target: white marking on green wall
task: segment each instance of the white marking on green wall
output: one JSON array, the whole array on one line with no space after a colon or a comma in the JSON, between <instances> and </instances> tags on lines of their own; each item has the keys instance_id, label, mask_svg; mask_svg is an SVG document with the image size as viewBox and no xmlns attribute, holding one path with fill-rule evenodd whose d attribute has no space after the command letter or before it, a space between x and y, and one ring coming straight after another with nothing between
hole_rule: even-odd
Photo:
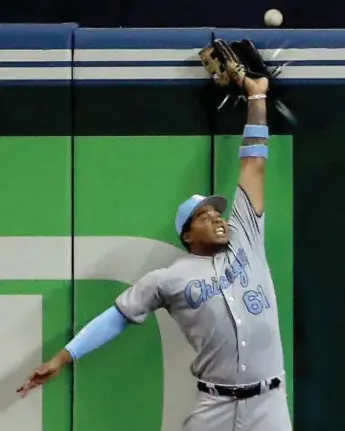
<instances>
[{"instance_id":1,"label":"white marking on green wall","mask_svg":"<svg viewBox=\"0 0 345 431\"><path fill-rule=\"evenodd\" d=\"M75 237L75 279L90 279L117 280L128 284L132 284L137 281L148 272L156 269L168 266L178 258L186 254L176 247L160 241L147 238L119 236L107 237L102 236L98 237Z\"/></svg>"},{"instance_id":2,"label":"white marking on green wall","mask_svg":"<svg viewBox=\"0 0 345 431\"><path fill-rule=\"evenodd\" d=\"M16 390L42 360L42 298L38 295L0 295L0 343L1 349L0 372L0 429L4 431L15 431L19 430L32 431L42 431L42 392L40 388L32 392L30 396L24 399L18 397Z\"/></svg>"},{"instance_id":3,"label":"white marking on green wall","mask_svg":"<svg viewBox=\"0 0 345 431\"><path fill-rule=\"evenodd\" d=\"M0 279L5 280L58 280L60 279L67 280L71 278L71 237L27 237L0 237Z\"/></svg>"}]
</instances>

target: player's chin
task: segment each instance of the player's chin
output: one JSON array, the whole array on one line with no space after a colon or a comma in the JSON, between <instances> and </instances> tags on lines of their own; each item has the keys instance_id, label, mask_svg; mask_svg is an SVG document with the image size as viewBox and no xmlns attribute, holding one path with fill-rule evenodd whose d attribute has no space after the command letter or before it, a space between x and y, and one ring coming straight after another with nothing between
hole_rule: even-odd
<instances>
[{"instance_id":1,"label":"player's chin","mask_svg":"<svg viewBox=\"0 0 345 431\"><path fill-rule=\"evenodd\" d=\"M229 236L225 234L226 235L220 236L216 236L212 241L214 245L227 245L229 241Z\"/></svg>"}]
</instances>

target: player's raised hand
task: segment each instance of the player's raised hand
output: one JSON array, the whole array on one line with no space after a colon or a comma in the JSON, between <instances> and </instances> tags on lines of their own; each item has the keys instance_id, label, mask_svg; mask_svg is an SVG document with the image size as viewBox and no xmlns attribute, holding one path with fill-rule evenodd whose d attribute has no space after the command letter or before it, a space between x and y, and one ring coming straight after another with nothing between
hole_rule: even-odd
<instances>
[{"instance_id":1,"label":"player's raised hand","mask_svg":"<svg viewBox=\"0 0 345 431\"><path fill-rule=\"evenodd\" d=\"M64 350L48 362L44 363L38 368L29 376L27 380L21 387L17 389L17 393L24 397L28 394L28 392L37 387L44 384L56 376L61 370L63 366L67 363L71 362L72 358L70 356L67 351Z\"/></svg>"}]
</instances>

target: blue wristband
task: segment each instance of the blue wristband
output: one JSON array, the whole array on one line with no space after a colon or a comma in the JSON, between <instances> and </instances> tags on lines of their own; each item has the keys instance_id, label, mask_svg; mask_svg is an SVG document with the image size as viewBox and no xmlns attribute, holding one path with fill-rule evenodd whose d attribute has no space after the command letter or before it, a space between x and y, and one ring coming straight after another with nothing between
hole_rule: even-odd
<instances>
[{"instance_id":1,"label":"blue wristband","mask_svg":"<svg viewBox=\"0 0 345 431\"><path fill-rule=\"evenodd\" d=\"M245 125L243 133L243 137L246 138L261 138L268 139L269 137L269 133L268 126L262 125Z\"/></svg>"},{"instance_id":2,"label":"blue wristband","mask_svg":"<svg viewBox=\"0 0 345 431\"><path fill-rule=\"evenodd\" d=\"M123 331L129 322L121 312L114 306L112 306L90 322L64 347L71 355L74 359L78 359L90 352L98 348L113 339Z\"/></svg>"},{"instance_id":3,"label":"blue wristband","mask_svg":"<svg viewBox=\"0 0 345 431\"><path fill-rule=\"evenodd\" d=\"M255 157L259 157L267 159L268 157L268 147L263 144L259 144L257 145L241 146L239 152L239 157L242 158Z\"/></svg>"}]
</instances>

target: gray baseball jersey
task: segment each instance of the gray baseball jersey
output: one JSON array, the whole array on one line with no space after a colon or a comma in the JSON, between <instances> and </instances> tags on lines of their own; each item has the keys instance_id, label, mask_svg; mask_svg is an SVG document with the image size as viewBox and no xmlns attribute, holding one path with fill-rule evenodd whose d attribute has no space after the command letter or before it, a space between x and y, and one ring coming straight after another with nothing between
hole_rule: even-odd
<instances>
[{"instance_id":1,"label":"gray baseball jersey","mask_svg":"<svg viewBox=\"0 0 345 431\"><path fill-rule=\"evenodd\" d=\"M191 254L178 260L168 268L159 269L149 273L117 298L116 303L120 310L131 320L137 323L142 323L149 313L159 308L165 308L177 323L196 353L196 357L191 367L192 372L196 378L209 382L228 385L252 383L275 376L280 376L284 371L282 346L279 327L276 298L272 279L266 259L264 243L264 215L257 216L244 192L238 187L236 191L233 207L229 218L230 238L228 249L212 257L198 256Z\"/></svg>"}]
</instances>

